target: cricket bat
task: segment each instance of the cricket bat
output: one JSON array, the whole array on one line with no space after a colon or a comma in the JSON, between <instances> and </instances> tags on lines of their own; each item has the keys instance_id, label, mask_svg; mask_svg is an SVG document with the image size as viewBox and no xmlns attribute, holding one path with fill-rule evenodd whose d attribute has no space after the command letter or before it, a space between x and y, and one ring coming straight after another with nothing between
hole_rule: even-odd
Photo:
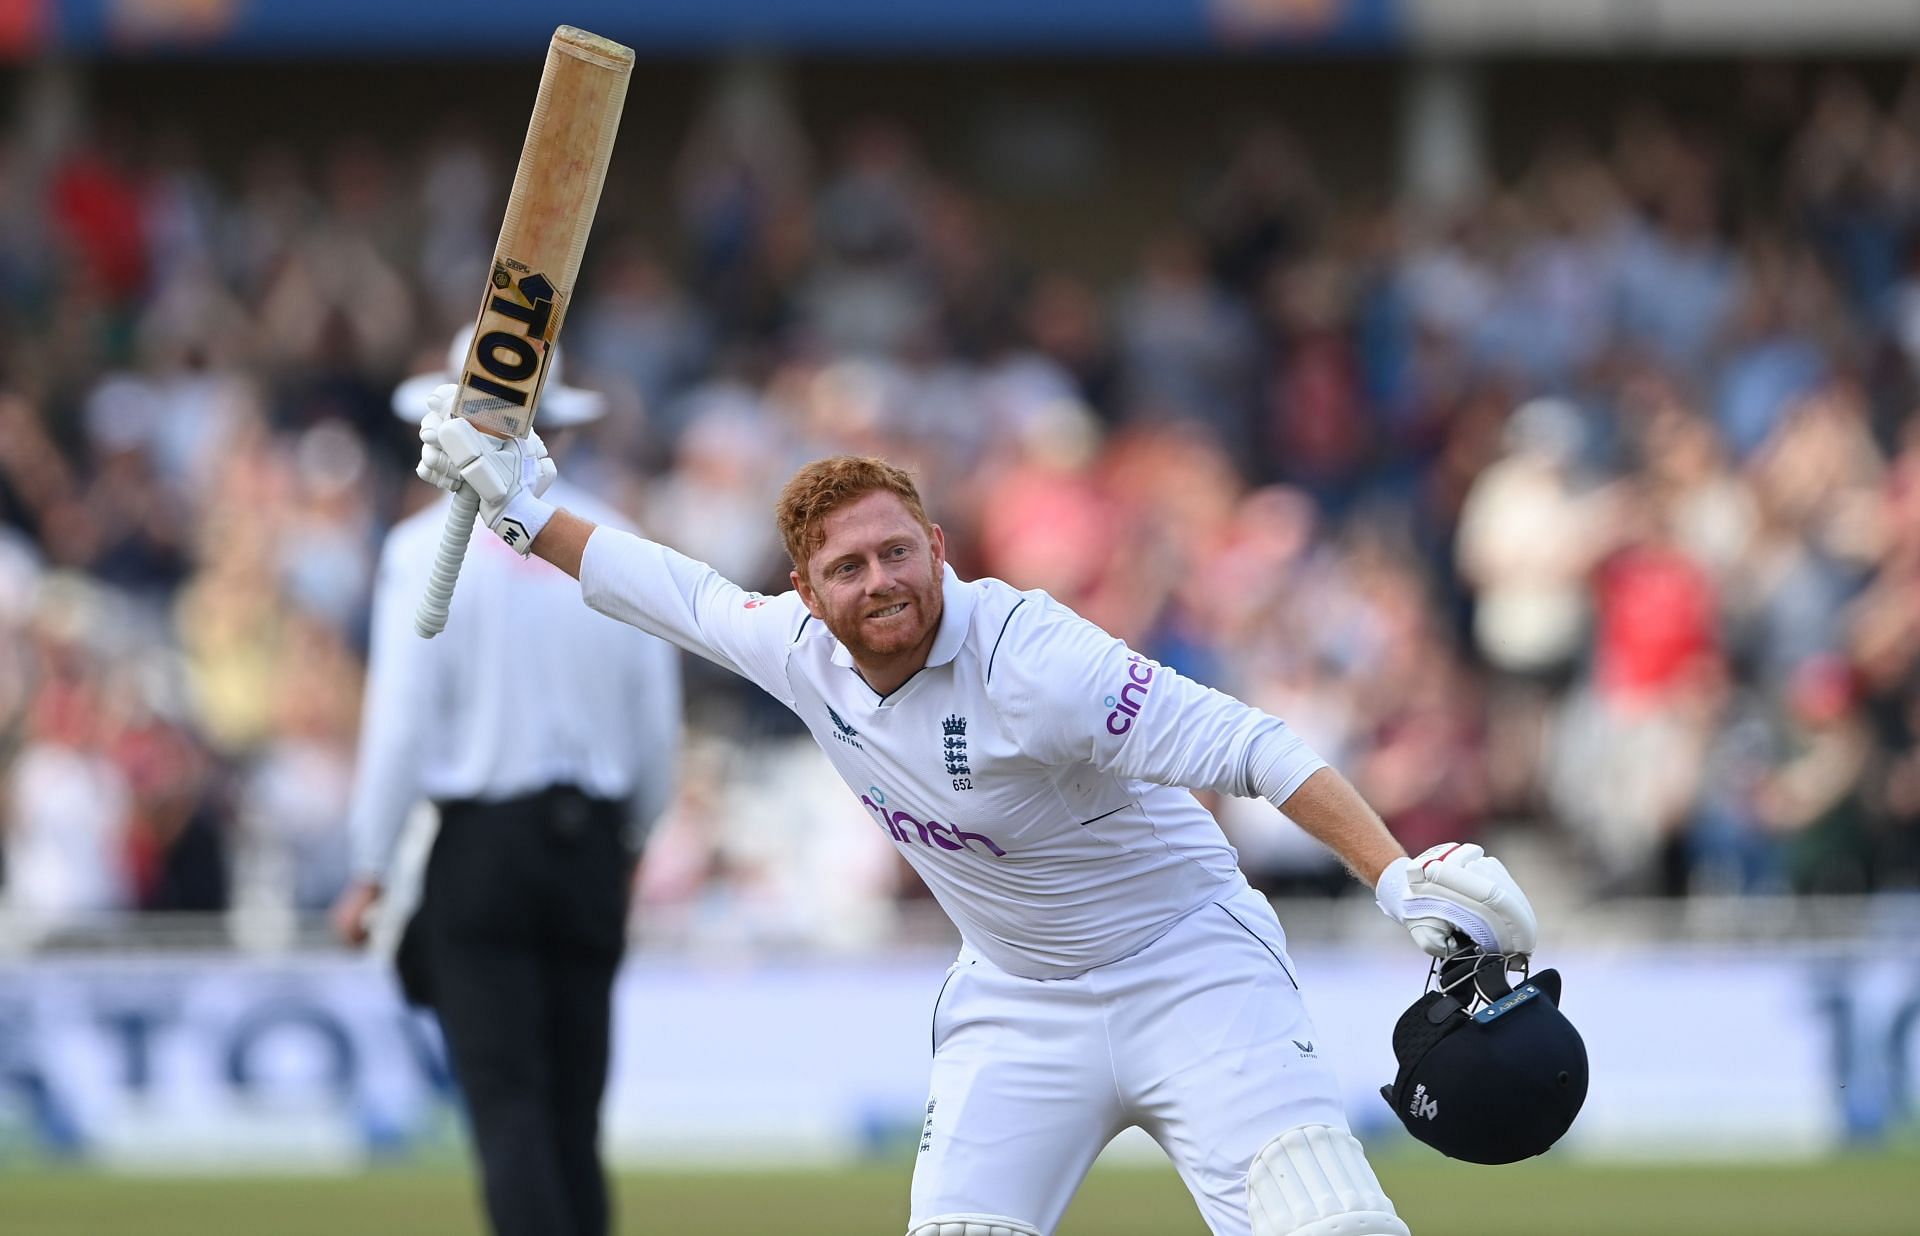
<instances>
[{"instance_id":1,"label":"cricket bat","mask_svg":"<svg viewBox=\"0 0 1920 1236\"><path fill-rule=\"evenodd\" d=\"M522 438L528 436L597 208L634 62L632 49L564 24L553 35L494 256L472 344L460 378L456 413L487 433ZM478 497L469 486L457 492L416 620L417 633L429 639L443 630L478 508Z\"/></svg>"}]
</instances>

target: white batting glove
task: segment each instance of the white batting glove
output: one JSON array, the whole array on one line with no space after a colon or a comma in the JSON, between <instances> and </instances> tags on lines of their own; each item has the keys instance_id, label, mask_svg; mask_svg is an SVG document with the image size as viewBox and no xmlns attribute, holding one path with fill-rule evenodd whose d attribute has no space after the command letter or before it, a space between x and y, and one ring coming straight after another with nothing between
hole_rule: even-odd
<instances>
[{"instance_id":1,"label":"white batting glove","mask_svg":"<svg viewBox=\"0 0 1920 1236\"><path fill-rule=\"evenodd\" d=\"M1456 931L1470 939L1481 951L1492 954L1531 954L1537 942L1537 920L1530 903L1499 860L1486 856L1479 845L1450 843L1432 847L1412 859L1400 858L1389 864L1376 883L1376 901L1388 916L1406 926L1417 944L1430 955L1442 958L1454 950L1450 936Z\"/></svg>"},{"instance_id":2,"label":"white batting glove","mask_svg":"<svg viewBox=\"0 0 1920 1236\"><path fill-rule=\"evenodd\" d=\"M450 414L459 387L446 383L429 396L429 410L421 425L422 455L416 474L445 489L456 489L461 483L471 488L480 500L479 517L510 547L525 557L555 509L540 499L558 472L537 432L524 439L502 438L481 432L465 419Z\"/></svg>"},{"instance_id":3,"label":"white batting glove","mask_svg":"<svg viewBox=\"0 0 1920 1236\"><path fill-rule=\"evenodd\" d=\"M443 384L435 389L426 400L427 411L421 422L419 436L422 443L421 456L415 471L419 478L449 492L457 490L461 484L460 476L452 466L446 453L438 443L439 430L449 417L459 389L456 384Z\"/></svg>"}]
</instances>

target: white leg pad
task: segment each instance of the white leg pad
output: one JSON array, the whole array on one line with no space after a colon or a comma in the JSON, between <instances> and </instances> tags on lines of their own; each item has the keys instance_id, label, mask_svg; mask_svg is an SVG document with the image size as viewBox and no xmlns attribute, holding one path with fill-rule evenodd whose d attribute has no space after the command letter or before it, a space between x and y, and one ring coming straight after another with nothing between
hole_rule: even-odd
<instances>
[{"instance_id":1,"label":"white leg pad","mask_svg":"<svg viewBox=\"0 0 1920 1236\"><path fill-rule=\"evenodd\" d=\"M932 1218L912 1228L906 1236L1041 1236L1037 1229L1019 1221L1003 1216L976 1214L951 1214Z\"/></svg>"},{"instance_id":2,"label":"white leg pad","mask_svg":"<svg viewBox=\"0 0 1920 1236\"><path fill-rule=\"evenodd\" d=\"M1382 1190L1359 1142L1346 1132L1321 1124L1291 1129L1275 1138L1256 1156L1250 1168L1247 1189L1252 1236L1411 1236Z\"/></svg>"}]
</instances>

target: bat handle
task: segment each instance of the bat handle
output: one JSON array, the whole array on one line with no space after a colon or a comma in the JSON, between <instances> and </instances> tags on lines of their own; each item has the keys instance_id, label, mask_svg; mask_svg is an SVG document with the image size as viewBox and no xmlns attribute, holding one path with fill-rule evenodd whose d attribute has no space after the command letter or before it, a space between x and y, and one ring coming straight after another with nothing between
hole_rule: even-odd
<instances>
[{"instance_id":1,"label":"bat handle","mask_svg":"<svg viewBox=\"0 0 1920 1236\"><path fill-rule=\"evenodd\" d=\"M416 631L421 637L431 639L445 628L450 605L477 513L479 502L478 494L469 486L462 485L455 493L432 569L427 589L416 614Z\"/></svg>"}]
</instances>

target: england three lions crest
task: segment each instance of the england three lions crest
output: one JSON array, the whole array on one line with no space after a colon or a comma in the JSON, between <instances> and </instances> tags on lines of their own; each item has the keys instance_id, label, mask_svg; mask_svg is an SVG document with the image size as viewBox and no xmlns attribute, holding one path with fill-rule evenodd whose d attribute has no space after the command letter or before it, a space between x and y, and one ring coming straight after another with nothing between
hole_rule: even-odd
<instances>
[{"instance_id":1,"label":"england three lions crest","mask_svg":"<svg viewBox=\"0 0 1920 1236\"><path fill-rule=\"evenodd\" d=\"M955 780L955 789L971 789L970 782L964 785L960 782L971 777L966 734L968 722L965 717L956 714L948 716L943 722L942 755L947 774Z\"/></svg>"}]
</instances>

